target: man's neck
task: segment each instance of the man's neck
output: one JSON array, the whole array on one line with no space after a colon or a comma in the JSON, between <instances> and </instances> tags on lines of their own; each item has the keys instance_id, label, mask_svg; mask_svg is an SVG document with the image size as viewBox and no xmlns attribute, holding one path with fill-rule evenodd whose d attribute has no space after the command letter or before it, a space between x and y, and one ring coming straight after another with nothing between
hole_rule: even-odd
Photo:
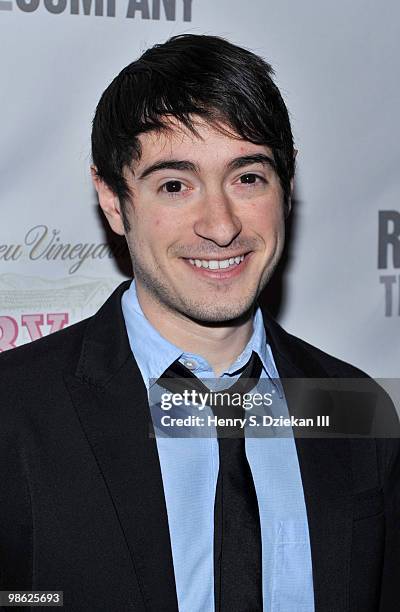
<instances>
[{"instance_id":1,"label":"man's neck","mask_svg":"<svg viewBox=\"0 0 400 612\"><path fill-rule=\"evenodd\" d=\"M194 353L204 358L211 366L217 377L230 366L242 352L249 341L253 331L253 312L249 312L245 317L218 325L214 323L210 324L199 322L153 302L147 295L139 289L137 295L140 306L147 319L162 336L185 352Z\"/></svg>"}]
</instances>

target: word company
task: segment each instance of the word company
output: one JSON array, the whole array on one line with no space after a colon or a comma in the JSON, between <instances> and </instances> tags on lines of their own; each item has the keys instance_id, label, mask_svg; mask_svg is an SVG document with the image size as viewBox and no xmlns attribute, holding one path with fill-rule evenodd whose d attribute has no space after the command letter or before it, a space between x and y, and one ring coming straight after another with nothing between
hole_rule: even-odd
<instances>
[{"instance_id":1,"label":"word company","mask_svg":"<svg viewBox=\"0 0 400 612\"><path fill-rule=\"evenodd\" d=\"M32 13L42 7L50 13L55 14L68 13L72 15L101 16L112 17L116 17L117 4L116 0L0 0L0 11L11 11L15 8L26 13ZM167 21L175 21L180 18L184 21L188 22L192 21L192 0L126 0L125 5L126 9L124 15L127 18L137 18L145 19L160 20L162 13L161 6ZM122 6L123 2L118 0L118 9Z\"/></svg>"}]
</instances>

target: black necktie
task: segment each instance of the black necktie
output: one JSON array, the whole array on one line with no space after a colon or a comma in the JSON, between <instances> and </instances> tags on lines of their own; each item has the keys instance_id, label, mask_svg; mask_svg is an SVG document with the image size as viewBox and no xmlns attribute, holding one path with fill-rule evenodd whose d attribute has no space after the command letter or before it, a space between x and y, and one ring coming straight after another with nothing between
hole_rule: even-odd
<instances>
[{"instance_id":1,"label":"black necktie","mask_svg":"<svg viewBox=\"0 0 400 612\"><path fill-rule=\"evenodd\" d=\"M252 473L246 457L243 430L222 428L217 427L220 465L217 483L214 510L214 582L215 612L262 612L262 579L261 532L258 503ZM214 394L189 370L177 360L162 375L160 385L171 391L178 392L185 389L206 392L210 397ZM253 352L239 379L229 389L223 389L223 393L243 395L253 389L261 376L262 364L257 354ZM218 407L212 402L212 409L215 416L244 416L244 411L241 407L230 409ZM184 384L178 380L185 379Z\"/></svg>"}]
</instances>

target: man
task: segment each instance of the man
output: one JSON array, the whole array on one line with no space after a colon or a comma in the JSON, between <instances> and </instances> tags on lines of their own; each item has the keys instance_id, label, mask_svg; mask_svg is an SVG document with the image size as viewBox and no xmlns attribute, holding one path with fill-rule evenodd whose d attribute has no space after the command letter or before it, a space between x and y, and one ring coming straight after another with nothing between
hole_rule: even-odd
<instances>
[{"instance_id":1,"label":"man","mask_svg":"<svg viewBox=\"0 0 400 612\"><path fill-rule=\"evenodd\" d=\"M268 382L283 378L363 378L363 373L286 333L256 302L282 255L286 219L291 207L295 154L288 114L267 62L249 52L213 36L183 35L149 49L116 77L101 97L93 123L93 179L100 204L113 230L127 238L135 280L121 285L94 317L1 357L3 385L7 390L1 403L2 418L0 524L2 589L63 590L66 610L225 612L279 611L284 612L398 611L399 548L399 452L397 439L324 439L241 437L166 437L149 435L149 395L160 378L167 390L178 375L194 387L215 376L227 386L255 378ZM295 398L287 396L289 413L295 411ZM46 370L46 388L40 382Z\"/></svg>"}]
</instances>

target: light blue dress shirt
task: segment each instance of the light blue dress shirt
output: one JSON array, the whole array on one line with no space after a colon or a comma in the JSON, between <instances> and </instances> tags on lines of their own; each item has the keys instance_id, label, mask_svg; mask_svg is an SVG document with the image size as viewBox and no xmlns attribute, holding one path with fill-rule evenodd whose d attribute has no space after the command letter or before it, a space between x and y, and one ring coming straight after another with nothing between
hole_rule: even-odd
<instances>
[{"instance_id":1,"label":"light blue dress shirt","mask_svg":"<svg viewBox=\"0 0 400 612\"><path fill-rule=\"evenodd\" d=\"M290 437L246 437L245 446L255 485L259 505L262 541L263 606L265 612L314 612L314 598L308 525L302 484L294 438ZM178 602L180 612L214 612L213 543L214 503L219 464L218 441L215 437L186 438L156 437L168 518ZM138 302L134 280L122 298L122 308L131 348L148 391L151 379L158 379L176 359L191 367L192 372L200 378L215 378L214 373L209 363L199 355L184 352L161 336L145 317ZM279 377L266 336L261 310L257 308L254 319L252 336L242 353L221 377L230 379L248 361L253 351L257 352L263 364L262 378L278 379Z\"/></svg>"}]
</instances>

